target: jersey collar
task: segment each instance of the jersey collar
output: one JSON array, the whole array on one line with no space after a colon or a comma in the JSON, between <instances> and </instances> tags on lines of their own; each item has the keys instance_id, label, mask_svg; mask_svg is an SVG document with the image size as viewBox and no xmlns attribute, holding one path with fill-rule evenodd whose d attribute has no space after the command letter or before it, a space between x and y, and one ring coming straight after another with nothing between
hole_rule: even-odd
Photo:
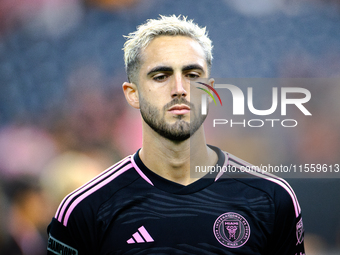
<instances>
[{"instance_id":1,"label":"jersey collar","mask_svg":"<svg viewBox=\"0 0 340 255\"><path fill-rule=\"evenodd\" d=\"M198 180L186 186L174 182L166 179L160 176L152 171L146 167L142 161L139 156L140 149L134 154L133 158L135 162L135 167L138 172L142 172L147 178L142 177L145 179L155 187L169 193L178 194L188 194L196 192L205 188L213 183L214 183L217 173L218 172L210 173L206 174L205 176ZM222 167L225 162L225 154L218 148L214 146L208 145L210 148L216 152L218 156L218 160L215 167L219 166Z\"/></svg>"}]
</instances>

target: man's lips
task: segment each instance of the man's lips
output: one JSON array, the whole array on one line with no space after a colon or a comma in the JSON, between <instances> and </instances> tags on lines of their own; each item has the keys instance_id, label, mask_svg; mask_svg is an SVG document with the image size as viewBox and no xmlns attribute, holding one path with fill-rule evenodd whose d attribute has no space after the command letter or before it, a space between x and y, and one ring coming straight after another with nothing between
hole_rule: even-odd
<instances>
[{"instance_id":1,"label":"man's lips","mask_svg":"<svg viewBox=\"0 0 340 255\"><path fill-rule=\"evenodd\" d=\"M190 112L190 107L186 105L182 105L184 104L180 105L175 105L169 108L168 111L173 114L180 115L186 114L186 113Z\"/></svg>"}]
</instances>

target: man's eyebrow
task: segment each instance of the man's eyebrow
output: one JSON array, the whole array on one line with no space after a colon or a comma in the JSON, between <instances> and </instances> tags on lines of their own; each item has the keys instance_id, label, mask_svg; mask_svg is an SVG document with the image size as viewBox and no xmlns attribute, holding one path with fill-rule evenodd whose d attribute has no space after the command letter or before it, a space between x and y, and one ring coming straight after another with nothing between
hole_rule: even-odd
<instances>
[{"instance_id":1,"label":"man's eyebrow","mask_svg":"<svg viewBox=\"0 0 340 255\"><path fill-rule=\"evenodd\" d=\"M153 73L160 72L173 72L173 68L168 66L157 66L153 68L146 74L149 75ZM204 74L204 68L201 66L197 64L193 64L185 66L182 69L182 71L197 70L201 70Z\"/></svg>"},{"instance_id":2,"label":"man's eyebrow","mask_svg":"<svg viewBox=\"0 0 340 255\"><path fill-rule=\"evenodd\" d=\"M156 72L173 72L173 68L166 66L157 66L153 68L146 74L149 75Z\"/></svg>"},{"instance_id":3,"label":"man's eyebrow","mask_svg":"<svg viewBox=\"0 0 340 255\"><path fill-rule=\"evenodd\" d=\"M201 70L204 74L204 70L203 67L197 64L191 64L193 65L184 66L182 69L182 71L187 71L196 69Z\"/></svg>"}]
</instances>

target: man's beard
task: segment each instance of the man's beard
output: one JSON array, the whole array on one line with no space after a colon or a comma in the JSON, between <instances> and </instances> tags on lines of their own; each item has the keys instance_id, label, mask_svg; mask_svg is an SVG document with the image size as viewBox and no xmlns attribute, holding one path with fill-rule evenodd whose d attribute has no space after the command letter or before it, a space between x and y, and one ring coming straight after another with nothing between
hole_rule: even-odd
<instances>
[{"instance_id":1,"label":"man's beard","mask_svg":"<svg viewBox=\"0 0 340 255\"><path fill-rule=\"evenodd\" d=\"M143 120L156 132L160 135L170 140L179 142L186 140L197 131L204 121L207 115L196 116L195 106L188 101L184 98L175 98L170 102L163 107L162 112L141 97L140 100L140 109ZM178 104L184 104L190 106L191 124L183 120L183 115L177 115L177 119L175 123L171 124L167 123L165 119L165 115L168 109L172 106Z\"/></svg>"}]
</instances>

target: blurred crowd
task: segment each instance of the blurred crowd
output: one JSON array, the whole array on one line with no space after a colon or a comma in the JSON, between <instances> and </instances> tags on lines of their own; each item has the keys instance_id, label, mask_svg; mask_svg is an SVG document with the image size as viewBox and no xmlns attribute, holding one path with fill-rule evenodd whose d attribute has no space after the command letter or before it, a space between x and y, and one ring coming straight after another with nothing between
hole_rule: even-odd
<instances>
[{"instance_id":1,"label":"blurred crowd","mask_svg":"<svg viewBox=\"0 0 340 255\"><path fill-rule=\"evenodd\" d=\"M211 143L255 164L266 162L274 164L340 163L340 119L338 115L340 90L336 80L340 75L340 0L260 0L255 2L251 0L79 0L0 0L0 255L37 255L46 253L46 228L63 197L108 167L127 155L134 153L141 145L141 121L138 111L127 106L120 86L126 80L122 49L126 35L147 19L170 14L184 14L202 26L206 26L214 43L212 77L231 78L332 78L334 82L309 86L314 100L309 104L313 117L300 123L298 128L288 130L280 129L231 129L217 137L209 137ZM313 179L290 179L302 206L306 235L306 254L338 254L340 250L340 179Z\"/></svg>"}]
</instances>

